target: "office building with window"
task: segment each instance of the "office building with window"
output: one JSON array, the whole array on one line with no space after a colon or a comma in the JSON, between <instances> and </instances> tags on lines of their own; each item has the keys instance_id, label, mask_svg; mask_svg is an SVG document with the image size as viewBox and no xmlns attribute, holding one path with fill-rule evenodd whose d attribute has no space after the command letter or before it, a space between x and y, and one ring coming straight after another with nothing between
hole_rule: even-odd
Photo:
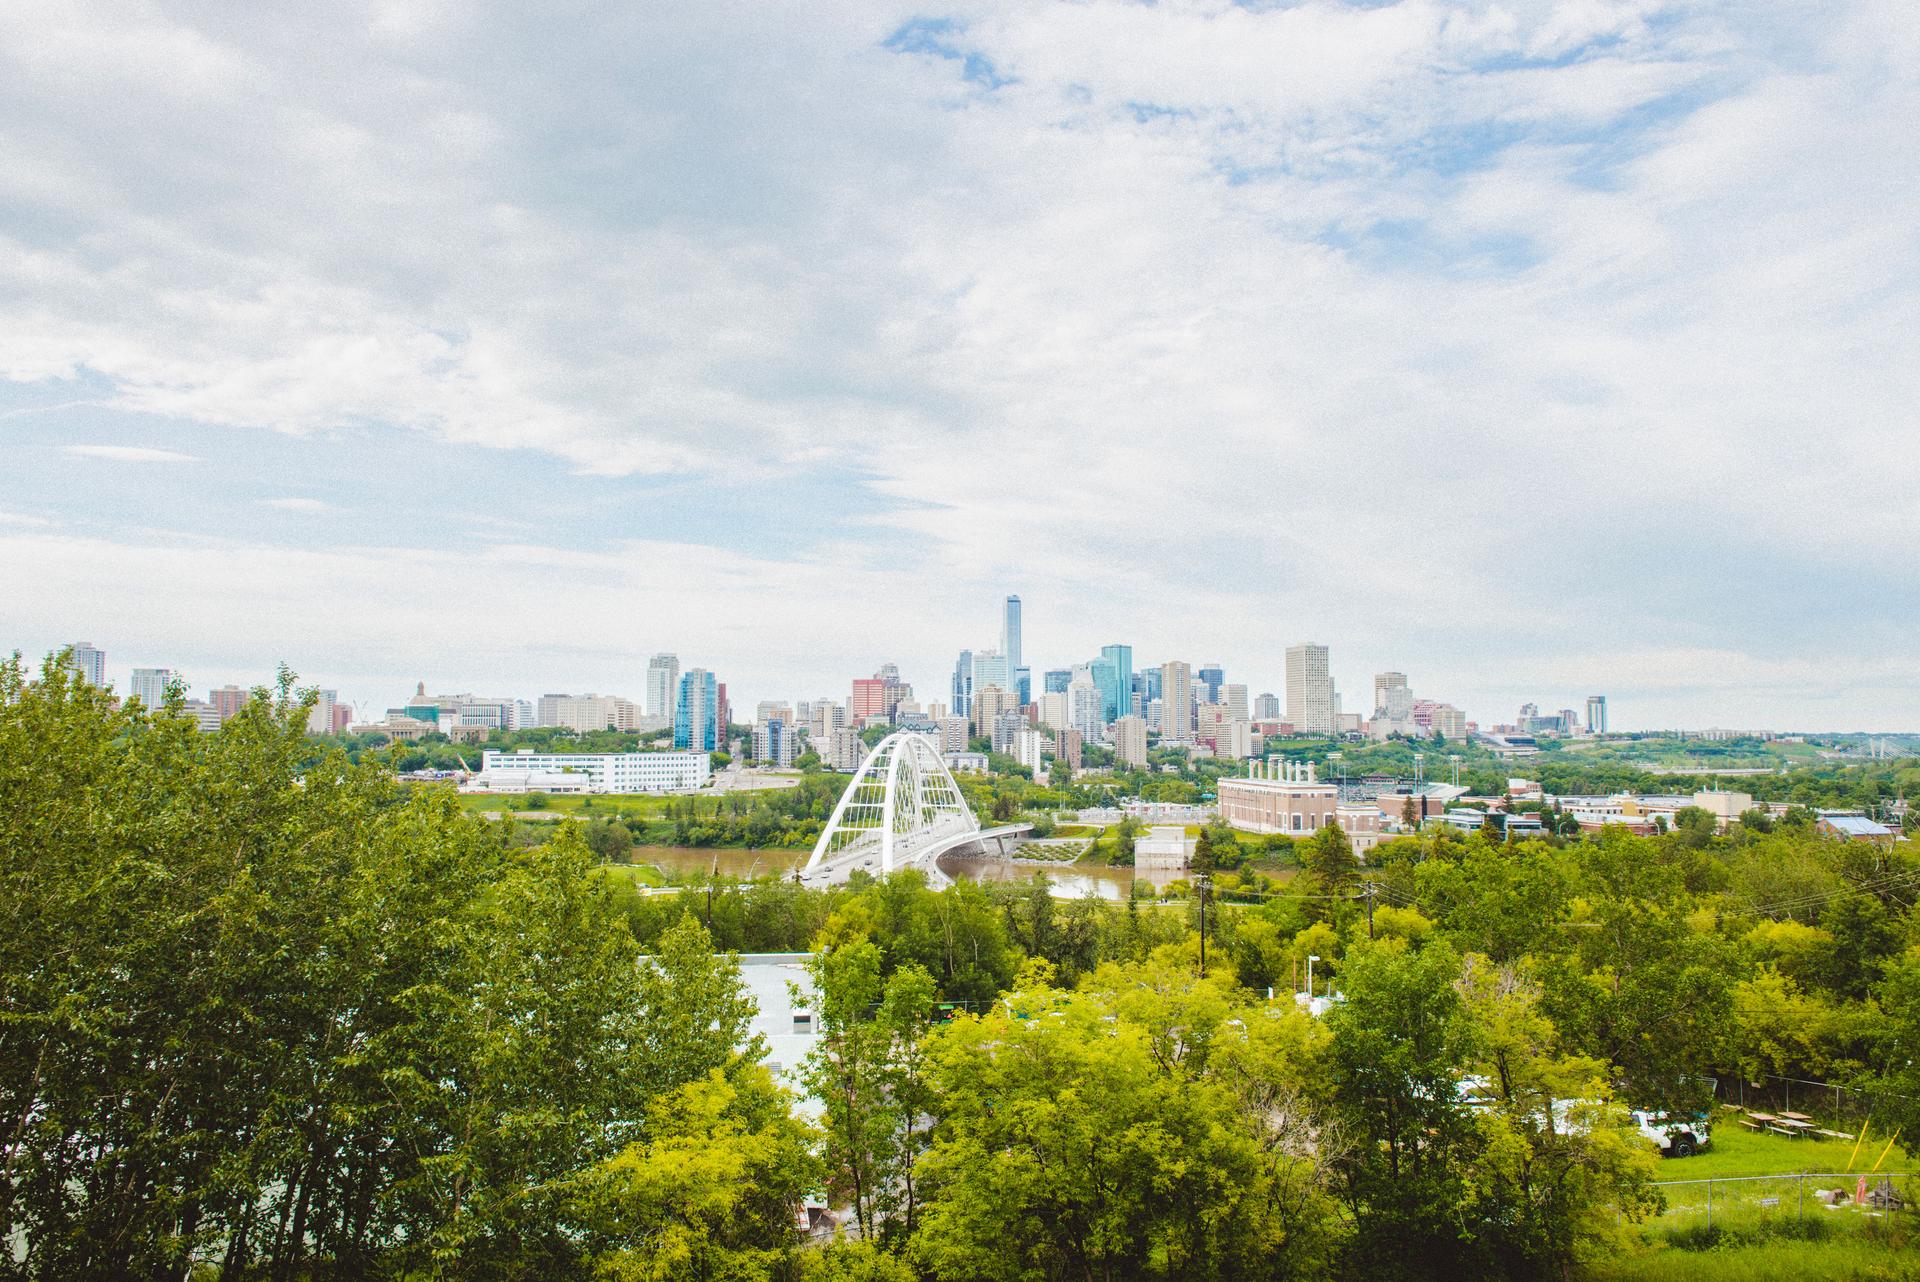
<instances>
[{"instance_id":1,"label":"office building with window","mask_svg":"<svg viewBox=\"0 0 1920 1282\"><path fill-rule=\"evenodd\" d=\"M173 670L165 668L133 668L129 692L131 697L136 698L149 710L158 709L163 705L168 684L177 677Z\"/></svg>"},{"instance_id":2,"label":"office building with window","mask_svg":"<svg viewBox=\"0 0 1920 1282\"><path fill-rule=\"evenodd\" d=\"M1286 652L1286 720L1294 726L1297 733L1312 735L1329 735L1338 731L1338 706L1330 671L1330 655L1328 646L1306 643L1289 647Z\"/></svg>"},{"instance_id":3,"label":"office building with window","mask_svg":"<svg viewBox=\"0 0 1920 1282\"><path fill-rule=\"evenodd\" d=\"M646 695L646 712L655 717L671 717L675 711L679 673L679 662L676 654L663 652L652 655L648 665Z\"/></svg>"},{"instance_id":4,"label":"office building with window","mask_svg":"<svg viewBox=\"0 0 1920 1282\"><path fill-rule=\"evenodd\" d=\"M717 680L711 672L697 667L687 671L680 677L674 724L674 748L712 752L724 749L725 726L720 721L720 695Z\"/></svg>"}]
</instances>

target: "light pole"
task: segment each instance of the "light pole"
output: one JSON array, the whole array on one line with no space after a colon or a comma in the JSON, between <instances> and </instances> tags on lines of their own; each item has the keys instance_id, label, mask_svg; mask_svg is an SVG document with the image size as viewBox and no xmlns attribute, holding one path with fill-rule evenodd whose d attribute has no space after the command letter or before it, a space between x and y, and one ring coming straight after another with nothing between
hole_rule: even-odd
<instances>
[{"instance_id":1,"label":"light pole","mask_svg":"<svg viewBox=\"0 0 1920 1282\"><path fill-rule=\"evenodd\" d=\"M1417 788L1423 781L1423 763L1425 754L1417 752L1413 754L1414 770L1414 781Z\"/></svg>"},{"instance_id":2,"label":"light pole","mask_svg":"<svg viewBox=\"0 0 1920 1282\"><path fill-rule=\"evenodd\" d=\"M1309 955L1307 959L1307 993L1310 1005L1313 995L1313 963L1321 959L1316 955Z\"/></svg>"}]
</instances>

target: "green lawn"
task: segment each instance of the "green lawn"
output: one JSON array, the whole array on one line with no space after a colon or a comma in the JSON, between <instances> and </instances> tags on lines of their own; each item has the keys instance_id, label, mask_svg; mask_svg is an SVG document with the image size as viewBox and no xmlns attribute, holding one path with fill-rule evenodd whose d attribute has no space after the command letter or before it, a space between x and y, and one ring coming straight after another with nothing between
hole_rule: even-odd
<instances>
[{"instance_id":1,"label":"green lawn","mask_svg":"<svg viewBox=\"0 0 1920 1282\"><path fill-rule=\"evenodd\" d=\"M1901 1244L1872 1240L1864 1235L1851 1235L1839 1239L1822 1241L1770 1241L1698 1251L1655 1245L1643 1252L1618 1256L1586 1272L1588 1282L1907 1282L1920 1279L1920 1254Z\"/></svg>"},{"instance_id":2,"label":"green lawn","mask_svg":"<svg viewBox=\"0 0 1920 1282\"><path fill-rule=\"evenodd\" d=\"M1718 1109L1713 1116L1712 1146L1693 1157L1663 1159L1658 1178L1662 1180L1684 1180L1814 1172L1846 1172L1855 1146L1852 1142L1812 1138L1789 1138L1769 1133L1749 1131L1739 1125L1733 1113ZM1863 1173L1872 1167L1888 1137L1869 1132L1852 1169ZM1897 1146L1887 1157L1882 1170L1915 1170L1910 1155Z\"/></svg>"},{"instance_id":3,"label":"green lawn","mask_svg":"<svg viewBox=\"0 0 1920 1282\"><path fill-rule=\"evenodd\" d=\"M551 796L542 810L583 818L608 817L638 817L652 819L663 817L668 798L642 795L599 795L587 796ZM476 812L493 811L519 815L523 797L495 794L460 794L459 801L463 808Z\"/></svg>"}]
</instances>

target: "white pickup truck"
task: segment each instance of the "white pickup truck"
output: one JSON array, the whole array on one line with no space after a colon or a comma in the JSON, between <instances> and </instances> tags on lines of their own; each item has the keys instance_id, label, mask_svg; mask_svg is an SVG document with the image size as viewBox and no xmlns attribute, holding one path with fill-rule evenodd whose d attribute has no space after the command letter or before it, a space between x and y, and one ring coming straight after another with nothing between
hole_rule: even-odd
<instances>
[{"instance_id":1,"label":"white pickup truck","mask_svg":"<svg viewBox=\"0 0 1920 1282\"><path fill-rule=\"evenodd\" d=\"M1685 1116L1634 1110L1629 1113L1639 1132L1658 1147L1664 1157L1688 1157L1710 1146L1710 1122L1705 1115Z\"/></svg>"}]
</instances>

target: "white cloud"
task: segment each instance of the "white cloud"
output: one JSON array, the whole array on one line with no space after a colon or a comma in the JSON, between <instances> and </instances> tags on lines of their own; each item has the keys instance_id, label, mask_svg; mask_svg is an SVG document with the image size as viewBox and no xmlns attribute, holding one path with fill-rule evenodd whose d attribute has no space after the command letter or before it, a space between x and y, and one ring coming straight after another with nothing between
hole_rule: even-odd
<instances>
[{"instance_id":1,"label":"white cloud","mask_svg":"<svg viewBox=\"0 0 1920 1282\"><path fill-rule=\"evenodd\" d=\"M1426 690L1507 698L1509 672L1573 673L1542 656L1592 657L1593 677L1652 686L1651 669L1604 655L1727 652L1786 666L1822 652L1861 672L1920 595L1903 549L1920 536L1920 465L1909 417L1920 396L1920 254L1910 230L1920 155L1914 26L1904 5L1863 2L1844 11L1583 0L1362 6L1090 3L819 7L743 27L656 6L556 26L516 9L385 3L374 21L319 15L303 40L241 13L115 29L82 7L0 15L0 108L10 123L0 243L0 376L93 379L126 411L314 436L344 424L426 434L451 446L548 452L584 474L750 475L768 496L760 517L832 574L795 573L835 605L805 632L822 671L880 638L927 667L974 636L953 599L1011 589L1059 603L1061 659L1118 635L1140 650L1271 665L1286 640L1317 634L1356 668L1406 666ZM877 570L830 515L783 504L783 477L800 467L903 502L867 523L893 564ZM712 568L700 528L626 546L673 556ZM670 612L633 599L663 646L711 607ZM1698 697L1660 687L1673 708L1741 698L1689 663ZM173 50L197 75L157 75L138 48ZM1879 710L1888 696L1863 678L1856 699L1818 707ZM909 19L949 18L939 27L883 47ZM381 556L369 574L413 572Z\"/></svg>"},{"instance_id":2,"label":"white cloud","mask_svg":"<svg viewBox=\"0 0 1920 1282\"><path fill-rule=\"evenodd\" d=\"M54 524L49 518L0 510L0 525L7 525L31 527L49 527Z\"/></svg>"},{"instance_id":3,"label":"white cloud","mask_svg":"<svg viewBox=\"0 0 1920 1282\"><path fill-rule=\"evenodd\" d=\"M318 514L331 513L340 511L335 505L310 497L289 496L283 497L264 498L256 500L257 505L284 511Z\"/></svg>"},{"instance_id":4,"label":"white cloud","mask_svg":"<svg viewBox=\"0 0 1920 1282\"><path fill-rule=\"evenodd\" d=\"M160 448L103 444L77 444L63 447L63 452L74 457L98 459L117 462L175 464L201 462L195 455Z\"/></svg>"}]
</instances>

